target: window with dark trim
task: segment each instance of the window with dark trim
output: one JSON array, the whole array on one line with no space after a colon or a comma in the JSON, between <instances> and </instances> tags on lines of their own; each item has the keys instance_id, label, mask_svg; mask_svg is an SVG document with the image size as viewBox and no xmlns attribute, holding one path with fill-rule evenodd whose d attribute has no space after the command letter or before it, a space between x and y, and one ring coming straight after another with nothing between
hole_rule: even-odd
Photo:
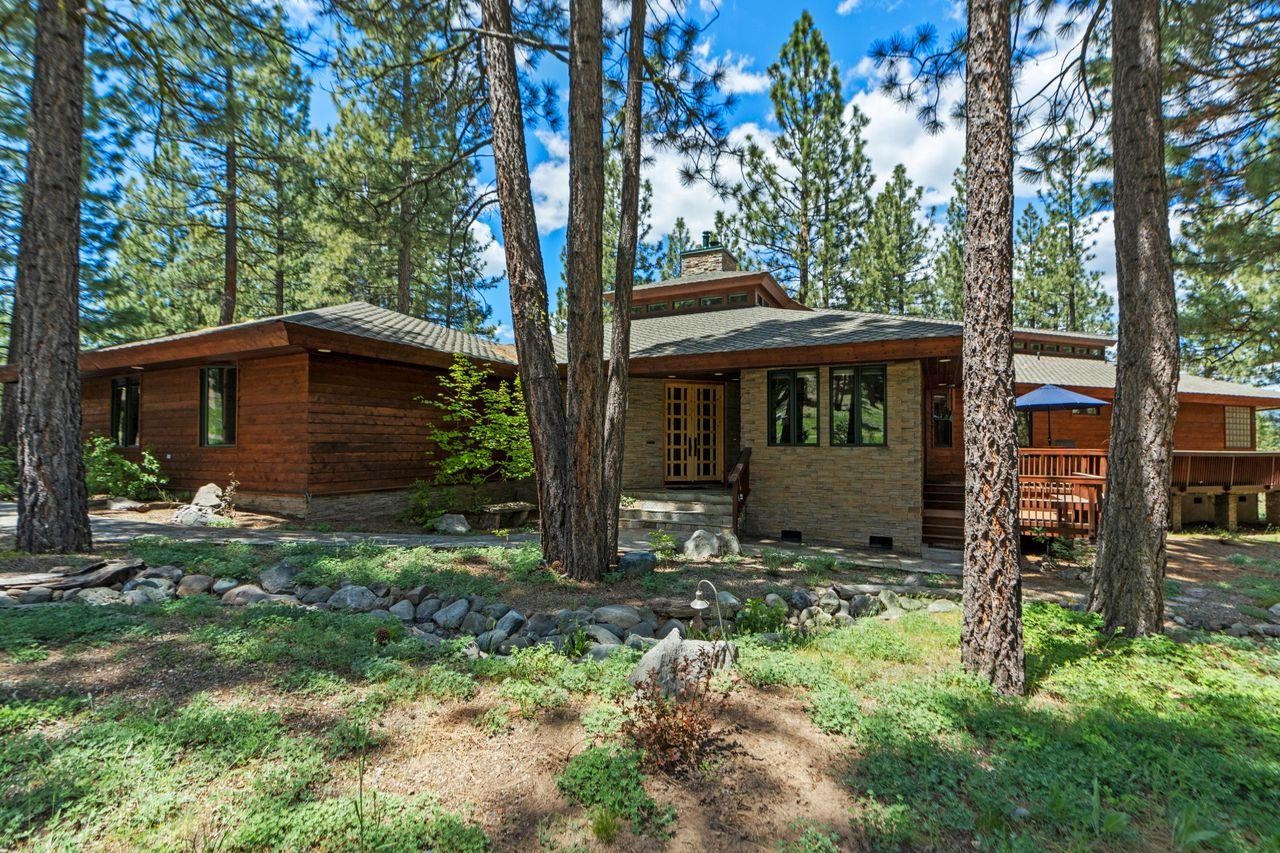
<instances>
[{"instance_id":1,"label":"window with dark trim","mask_svg":"<svg viewBox=\"0 0 1280 853\"><path fill-rule=\"evenodd\" d=\"M647 312L654 313L662 312L667 310L667 302L655 302L647 305L646 308Z\"/></svg>"},{"instance_id":2,"label":"window with dark trim","mask_svg":"<svg viewBox=\"0 0 1280 853\"><path fill-rule=\"evenodd\" d=\"M772 446L815 446L819 444L818 369L799 370L772 371L767 374L768 419L769 427L768 444Z\"/></svg>"},{"instance_id":3,"label":"window with dark trim","mask_svg":"<svg viewBox=\"0 0 1280 853\"><path fill-rule=\"evenodd\" d=\"M708 307L718 306L724 304L724 296L707 296L701 298L701 306Z\"/></svg>"},{"instance_id":4,"label":"window with dark trim","mask_svg":"<svg viewBox=\"0 0 1280 853\"><path fill-rule=\"evenodd\" d=\"M111 432L114 443L117 447L137 447L139 437L140 379L136 375L113 379L111 387Z\"/></svg>"},{"instance_id":5,"label":"window with dark trim","mask_svg":"<svg viewBox=\"0 0 1280 853\"><path fill-rule=\"evenodd\" d=\"M853 367L833 367L830 371L830 442L832 446L882 446L886 444L886 397L887 377L885 365Z\"/></svg>"},{"instance_id":6,"label":"window with dark trim","mask_svg":"<svg viewBox=\"0 0 1280 853\"><path fill-rule=\"evenodd\" d=\"M231 446L236 444L237 368L229 366L202 367L200 374L201 399L200 406L200 444L207 447Z\"/></svg>"},{"instance_id":7,"label":"window with dark trim","mask_svg":"<svg viewBox=\"0 0 1280 853\"><path fill-rule=\"evenodd\" d=\"M678 299L673 302L673 310L687 310L696 307L696 300L691 298L686 299Z\"/></svg>"},{"instance_id":8,"label":"window with dark trim","mask_svg":"<svg viewBox=\"0 0 1280 853\"><path fill-rule=\"evenodd\" d=\"M746 304L748 300L748 294L744 293L735 293L727 295L728 303L732 305L741 304Z\"/></svg>"},{"instance_id":9,"label":"window with dark trim","mask_svg":"<svg viewBox=\"0 0 1280 853\"><path fill-rule=\"evenodd\" d=\"M634 318L643 316L644 312L644 306L633 306L631 309L631 316Z\"/></svg>"},{"instance_id":10,"label":"window with dark trim","mask_svg":"<svg viewBox=\"0 0 1280 853\"><path fill-rule=\"evenodd\" d=\"M931 412L933 448L949 448L953 446L953 410L950 391L934 392L931 399Z\"/></svg>"}]
</instances>

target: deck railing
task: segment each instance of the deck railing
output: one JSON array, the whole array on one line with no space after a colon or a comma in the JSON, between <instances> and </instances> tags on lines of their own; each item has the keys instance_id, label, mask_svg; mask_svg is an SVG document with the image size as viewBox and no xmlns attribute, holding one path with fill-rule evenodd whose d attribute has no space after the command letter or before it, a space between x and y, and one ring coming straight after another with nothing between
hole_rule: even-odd
<instances>
[{"instance_id":1,"label":"deck railing","mask_svg":"<svg viewBox=\"0 0 1280 853\"><path fill-rule=\"evenodd\" d=\"M1041 532L1047 535L1096 538L1102 510L1107 469L1107 452L1103 450L1064 448L1020 448L1019 455L1020 501L1019 513L1024 532ZM1280 488L1280 451L1174 451L1170 485L1173 490L1249 488L1253 490Z\"/></svg>"},{"instance_id":2,"label":"deck railing","mask_svg":"<svg viewBox=\"0 0 1280 853\"><path fill-rule=\"evenodd\" d=\"M733 534L738 536L740 518L750 492L750 471L751 447L743 447L735 464L726 477L725 482L731 496Z\"/></svg>"}]
</instances>

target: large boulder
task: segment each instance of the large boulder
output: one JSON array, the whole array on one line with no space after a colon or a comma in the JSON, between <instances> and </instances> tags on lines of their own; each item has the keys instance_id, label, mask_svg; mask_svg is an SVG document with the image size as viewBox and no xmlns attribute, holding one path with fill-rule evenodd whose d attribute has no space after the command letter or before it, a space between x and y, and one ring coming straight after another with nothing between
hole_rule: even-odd
<instances>
[{"instance_id":1,"label":"large boulder","mask_svg":"<svg viewBox=\"0 0 1280 853\"><path fill-rule=\"evenodd\" d=\"M415 621L420 622L425 622L431 619L434 614L441 609L442 603L440 599L432 597L422 600L415 609Z\"/></svg>"},{"instance_id":2,"label":"large boulder","mask_svg":"<svg viewBox=\"0 0 1280 853\"><path fill-rule=\"evenodd\" d=\"M495 631L500 631L508 637L513 636L525 625L526 619L521 613L513 609L506 612L498 621L495 627Z\"/></svg>"},{"instance_id":3,"label":"large boulder","mask_svg":"<svg viewBox=\"0 0 1280 853\"><path fill-rule=\"evenodd\" d=\"M221 595L233 588L239 585L238 580L231 578L220 578L215 580L211 587L211 592L215 595Z\"/></svg>"},{"instance_id":4,"label":"large boulder","mask_svg":"<svg viewBox=\"0 0 1280 853\"><path fill-rule=\"evenodd\" d=\"M596 645L617 645L622 642L621 638L615 632L610 630L606 625L593 624L585 626L582 630Z\"/></svg>"},{"instance_id":5,"label":"large boulder","mask_svg":"<svg viewBox=\"0 0 1280 853\"><path fill-rule=\"evenodd\" d=\"M621 555L618 564L618 571L626 577L640 577L652 573L657 567L657 557L650 551L630 551Z\"/></svg>"},{"instance_id":6,"label":"large boulder","mask_svg":"<svg viewBox=\"0 0 1280 853\"><path fill-rule=\"evenodd\" d=\"M460 626L462 632L478 636L493 629L495 624L495 620L480 610L475 610L468 613L463 619Z\"/></svg>"},{"instance_id":7,"label":"large boulder","mask_svg":"<svg viewBox=\"0 0 1280 853\"><path fill-rule=\"evenodd\" d=\"M93 606L100 606L120 604L124 601L122 593L108 587L93 587L79 590L74 600Z\"/></svg>"},{"instance_id":8,"label":"large boulder","mask_svg":"<svg viewBox=\"0 0 1280 853\"><path fill-rule=\"evenodd\" d=\"M256 585L250 584L243 584L228 591L223 595L221 601L223 605L242 606L265 600L271 595Z\"/></svg>"},{"instance_id":9,"label":"large boulder","mask_svg":"<svg viewBox=\"0 0 1280 853\"><path fill-rule=\"evenodd\" d=\"M210 576L198 574L191 574L183 577L179 582L176 591L176 595L181 598L209 592L213 582Z\"/></svg>"},{"instance_id":10,"label":"large boulder","mask_svg":"<svg viewBox=\"0 0 1280 853\"><path fill-rule=\"evenodd\" d=\"M18 598L20 604L40 604L52 601L53 594L53 590L47 587L41 586L35 586L19 593Z\"/></svg>"},{"instance_id":11,"label":"large boulder","mask_svg":"<svg viewBox=\"0 0 1280 853\"><path fill-rule=\"evenodd\" d=\"M448 513L437 518L433 525L435 530L440 533L458 535L469 533L471 529L465 517L460 514Z\"/></svg>"},{"instance_id":12,"label":"large boulder","mask_svg":"<svg viewBox=\"0 0 1280 853\"><path fill-rule=\"evenodd\" d=\"M196 507L203 507L212 509L216 509L220 507L222 502L223 492L221 488L215 483L208 483L198 489L191 500L190 505Z\"/></svg>"},{"instance_id":13,"label":"large boulder","mask_svg":"<svg viewBox=\"0 0 1280 853\"><path fill-rule=\"evenodd\" d=\"M686 559L698 561L708 559L718 554L718 542L716 534L704 529L694 531L683 544L682 553Z\"/></svg>"},{"instance_id":14,"label":"large boulder","mask_svg":"<svg viewBox=\"0 0 1280 853\"><path fill-rule=\"evenodd\" d=\"M295 578L302 571L299 567L288 561L283 561L263 570L260 574L261 586L268 592L274 594L293 591L295 587Z\"/></svg>"},{"instance_id":15,"label":"large boulder","mask_svg":"<svg viewBox=\"0 0 1280 853\"><path fill-rule=\"evenodd\" d=\"M414 620L415 613L415 609L412 603L406 599L398 602L389 608L389 613L402 621L409 622Z\"/></svg>"},{"instance_id":16,"label":"large boulder","mask_svg":"<svg viewBox=\"0 0 1280 853\"><path fill-rule=\"evenodd\" d=\"M682 639L677 632L669 634L646 652L627 679L633 687L638 687L651 679L655 679L664 697L678 696L688 684L697 681L709 669L719 669L731 667L737 659L737 649L734 644L726 641L713 642Z\"/></svg>"},{"instance_id":17,"label":"large boulder","mask_svg":"<svg viewBox=\"0 0 1280 853\"><path fill-rule=\"evenodd\" d=\"M740 541L736 535L728 531L724 531L717 534L716 538L717 548L717 552L720 556L731 555L741 555L741 550Z\"/></svg>"},{"instance_id":18,"label":"large boulder","mask_svg":"<svg viewBox=\"0 0 1280 853\"><path fill-rule=\"evenodd\" d=\"M191 504L179 507L175 512L172 518L172 523L179 526L197 527L209 525L217 516L213 508Z\"/></svg>"},{"instance_id":19,"label":"large boulder","mask_svg":"<svg viewBox=\"0 0 1280 853\"><path fill-rule=\"evenodd\" d=\"M379 604L379 598L368 587L356 585L349 585L338 590L328 599L328 603L332 608L360 612L368 612L377 608Z\"/></svg>"},{"instance_id":20,"label":"large boulder","mask_svg":"<svg viewBox=\"0 0 1280 853\"><path fill-rule=\"evenodd\" d=\"M625 631L642 621L642 616L636 608L630 605L623 604L607 605L595 609L591 615L596 623L608 623L617 626Z\"/></svg>"}]
</instances>

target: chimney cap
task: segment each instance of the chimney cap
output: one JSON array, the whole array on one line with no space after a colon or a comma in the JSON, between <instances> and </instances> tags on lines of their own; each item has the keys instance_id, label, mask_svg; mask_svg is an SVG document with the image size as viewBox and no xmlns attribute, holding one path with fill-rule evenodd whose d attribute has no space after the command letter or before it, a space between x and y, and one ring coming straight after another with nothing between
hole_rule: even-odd
<instances>
[{"instance_id":1,"label":"chimney cap","mask_svg":"<svg viewBox=\"0 0 1280 853\"><path fill-rule=\"evenodd\" d=\"M715 238L714 232L710 230L705 230L701 232L701 248L706 249L713 248L717 248L721 245Z\"/></svg>"}]
</instances>

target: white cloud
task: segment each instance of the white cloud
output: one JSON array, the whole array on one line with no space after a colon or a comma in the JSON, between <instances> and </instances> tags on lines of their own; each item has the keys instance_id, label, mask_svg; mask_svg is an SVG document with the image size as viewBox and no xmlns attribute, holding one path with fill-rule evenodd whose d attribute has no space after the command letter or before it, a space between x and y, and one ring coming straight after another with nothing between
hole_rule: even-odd
<instances>
[{"instance_id":1,"label":"white cloud","mask_svg":"<svg viewBox=\"0 0 1280 853\"><path fill-rule=\"evenodd\" d=\"M505 344L513 344L515 343L513 326L500 322L495 325L494 331L494 335L498 343Z\"/></svg>"},{"instance_id":2,"label":"white cloud","mask_svg":"<svg viewBox=\"0 0 1280 853\"><path fill-rule=\"evenodd\" d=\"M849 15L858 9L861 5L861 0L840 0L837 9L837 14L842 15Z\"/></svg>"},{"instance_id":3,"label":"white cloud","mask_svg":"<svg viewBox=\"0 0 1280 853\"><path fill-rule=\"evenodd\" d=\"M891 175L896 165L902 164L913 181L925 187L924 201L926 205L944 204L950 197L952 174L962 163L965 145L963 129L950 122L937 134L930 134L921 124L913 110L906 108L890 95L880 91L873 80L872 86L852 96L851 103L864 113L870 121L864 131L866 147L878 185L883 184ZM943 109L947 109L958 97L959 85L954 85L944 92Z\"/></svg>"},{"instance_id":4,"label":"white cloud","mask_svg":"<svg viewBox=\"0 0 1280 853\"><path fill-rule=\"evenodd\" d=\"M569 143L567 135L554 133L543 128L534 132L546 152L547 158L534 167L530 174L530 184L540 233L546 235L564 227L567 222L569 195Z\"/></svg>"},{"instance_id":5,"label":"white cloud","mask_svg":"<svg viewBox=\"0 0 1280 853\"><path fill-rule=\"evenodd\" d=\"M754 62L753 57L738 55L728 52L719 60L720 67L724 74L719 90L726 94L758 94L768 90L770 81L766 73L749 70L749 66Z\"/></svg>"},{"instance_id":6,"label":"white cloud","mask_svg":"<svg viewBox=\"0 0 1280 853\"><path fill-rule=\"evenodd\" d=\"M506 272L506 261L504 247L496 238L492 226L486 222L478 220L471 223L469 230L476 241L482 248L480 257L483 274L488 277L500 276L505 278Z\"/></svg>"}]
</instances>

